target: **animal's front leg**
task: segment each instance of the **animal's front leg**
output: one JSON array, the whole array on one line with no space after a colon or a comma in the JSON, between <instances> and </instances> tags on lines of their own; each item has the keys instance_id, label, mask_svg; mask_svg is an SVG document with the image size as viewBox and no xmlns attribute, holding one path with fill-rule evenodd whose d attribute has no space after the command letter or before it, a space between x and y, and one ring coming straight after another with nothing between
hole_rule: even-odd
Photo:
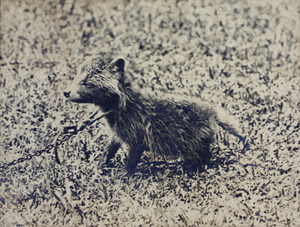
<instances>
[{"instance_id":1,"label":"animal's front leg","mask_svg":"<svg viewBox=\"0 0 300 227\"><path fill-rule=\"evenodd\" d=\"M120 143L116 141L113 140L108 146L106 149L102 160L103 160L102 163L108 164L111 159L113 158L120 147Z\"/></svg>"},{"instance_id":2,"label":"animal's front leg","mask_svg":"<svg viewBox=\"0 0 300 227\"><path fill-rule=\"evenodd\" d=\"M141 147L137 148L139 149L134 149L130 148L129 153L127 159L126 165L126 169L129 174L132 174L134 171L138 163L140 162L141 156L143 153L145 149Z\"/></svg>"}]
</instances>

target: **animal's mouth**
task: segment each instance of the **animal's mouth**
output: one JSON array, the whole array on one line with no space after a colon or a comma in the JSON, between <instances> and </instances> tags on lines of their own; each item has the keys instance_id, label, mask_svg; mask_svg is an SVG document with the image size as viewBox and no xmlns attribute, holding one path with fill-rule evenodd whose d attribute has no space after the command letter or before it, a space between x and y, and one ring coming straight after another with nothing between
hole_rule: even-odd
<instances>
[{"instance_id":1,"label":"animal's mouth","mask_svg":"<svg viewBox=\"0 0 300 227\"><path fill-rule=\"evenodd\" d=\"M79 96L73 95L72 96L71 92L68 92L64 91L63 93L64 95L69 101L74 102L81 103L86 101L83 99L83 98L78 95Z\"/></svg>"}]
</instances>

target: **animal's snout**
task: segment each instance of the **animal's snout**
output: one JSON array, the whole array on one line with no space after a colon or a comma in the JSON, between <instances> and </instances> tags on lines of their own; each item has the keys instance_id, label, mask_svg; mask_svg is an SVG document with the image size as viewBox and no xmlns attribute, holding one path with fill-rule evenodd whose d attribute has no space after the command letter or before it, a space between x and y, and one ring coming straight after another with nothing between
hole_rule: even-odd
<instances>
[{"instance_id":1,"label":"animal's snout","mask_svg":"<svg viewBox=\"0 0 300 227\"><path fill-rule=\"evenodd\" d=\"M67 98L71 97L70 96L70 92L63 92L64 96Z\"/></svg>"}]
</instances>

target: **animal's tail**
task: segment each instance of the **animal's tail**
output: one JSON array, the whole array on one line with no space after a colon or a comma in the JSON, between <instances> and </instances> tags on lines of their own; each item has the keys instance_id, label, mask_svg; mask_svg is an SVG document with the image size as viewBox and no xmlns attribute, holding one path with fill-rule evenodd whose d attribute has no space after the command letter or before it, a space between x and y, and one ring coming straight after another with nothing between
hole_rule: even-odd
<instances>
[{"instance_id":1,"label":"animal's tail","mask_svg":"<svg viewBox=\"0 0 300 227\"><path fill-rule=\"evenodd\" d=\"M219 114L216 120L217 120L217 124L225 130L234 135L238 137L240 140L245 141L244 137L242 137L240 132L239 127L237 123L237 120L232 116L230 116L226 114L224 114L224 110L220 112L218 112Z\"/></svg>"}]
</instances>

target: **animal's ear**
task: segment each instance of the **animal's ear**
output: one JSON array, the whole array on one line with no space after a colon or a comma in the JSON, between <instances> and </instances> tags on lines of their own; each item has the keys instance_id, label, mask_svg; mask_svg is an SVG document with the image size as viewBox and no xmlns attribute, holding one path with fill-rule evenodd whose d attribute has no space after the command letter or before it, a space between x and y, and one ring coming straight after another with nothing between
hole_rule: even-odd
<instances>
[{"instance_id":1,"label":"animal's ear","mask_svg":"<svg viewBox=\"0 0 300 227\"><path fill-rule=\"evenodd\" d=\"M110 68L110 70L116 72L116 71L120 72L124 72L125 62L125 60L121 58L119 58L115 60L111 63Z\"/></svg>"}]
</instances>

